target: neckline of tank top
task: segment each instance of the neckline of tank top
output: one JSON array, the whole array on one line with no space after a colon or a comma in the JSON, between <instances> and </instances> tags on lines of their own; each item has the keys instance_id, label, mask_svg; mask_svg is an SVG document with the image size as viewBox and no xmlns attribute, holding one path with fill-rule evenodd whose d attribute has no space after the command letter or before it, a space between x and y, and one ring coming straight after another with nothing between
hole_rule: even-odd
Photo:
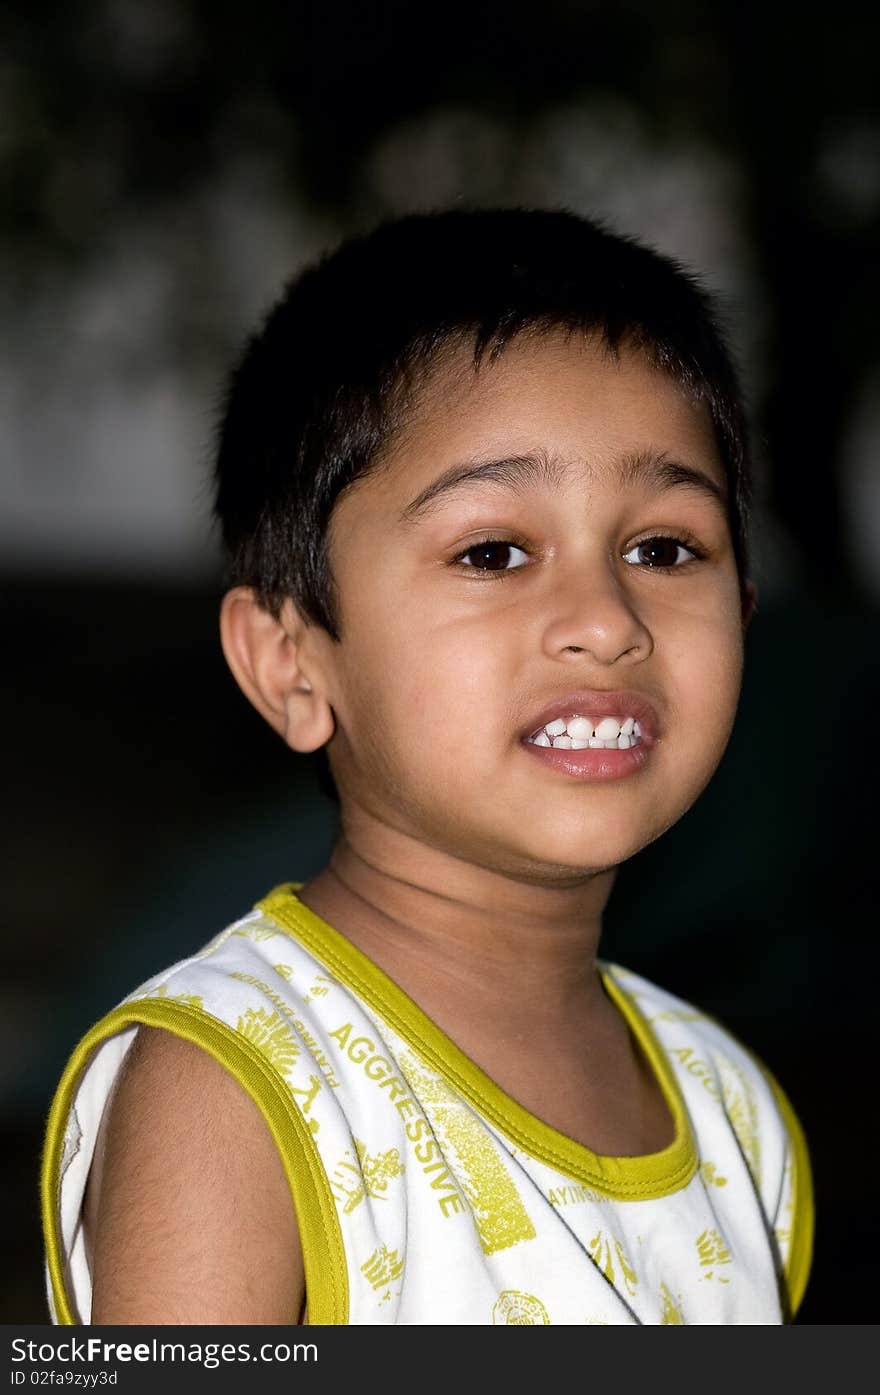
<instances>
[{"instance_id":1,"label":"neckline of tank top","mask_svg":"<svg viewBox=\"0 0 880 1395\"><path fill-rule=\"evenodd\" d=\"M689 1114L671 1062L634 999L615 977L629 974L615 965L599 962L602 985L634 1035L663 1094L674 1123L673 1140L661 1151L637 1156L600 1155L537 1117L507 1093L441 1029L395 981L332 925L304 904L297 895L302 882L287 882L276 887L255 906L304 947L387 1023L427 1064L517 1148L604 1197L620 1200L653 1200L683 1189L695 1174L699 1160Z\"/></svg>"}]
</instances>

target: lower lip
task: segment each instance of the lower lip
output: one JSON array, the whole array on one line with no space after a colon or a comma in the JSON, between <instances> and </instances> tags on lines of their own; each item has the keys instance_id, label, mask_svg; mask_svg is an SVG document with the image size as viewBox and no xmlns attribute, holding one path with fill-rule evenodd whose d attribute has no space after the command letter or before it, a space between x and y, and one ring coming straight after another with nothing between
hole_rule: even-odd
<instances>
[{"instance_id":1,"label":"lower lip","mask_svg":"<svg viewBox=\"0 0 880 1395\"><path fill-rule=\"evenodd\" d=\"M527 741L522 742L528 752L551 768L578 780L599 781L620 779L635 773L644 767L648 759L650 745L643 741L637 745L624 750L586 748L578 750L539 746Z\"/></svg>"}]
</instances>

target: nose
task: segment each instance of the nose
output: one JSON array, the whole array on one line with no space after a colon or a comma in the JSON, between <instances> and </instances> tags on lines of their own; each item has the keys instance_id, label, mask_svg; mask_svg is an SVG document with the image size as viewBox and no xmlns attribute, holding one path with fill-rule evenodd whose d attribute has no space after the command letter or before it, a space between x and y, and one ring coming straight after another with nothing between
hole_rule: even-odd
<instances>
[{"instance_id":1,"label":"nose","mask_svg":"<svg viewBox=\"0 0 880 1395\"><path fill-rule=\"evenodd\" d=\"M653 642L651 634L634 601L608 564L581 568L557 579L543 632L544 651L554 659L573 660L587 653L599 664L610 665L624 659L633 662L640 662L652 652Z\"/></svg>"}]
</instances>

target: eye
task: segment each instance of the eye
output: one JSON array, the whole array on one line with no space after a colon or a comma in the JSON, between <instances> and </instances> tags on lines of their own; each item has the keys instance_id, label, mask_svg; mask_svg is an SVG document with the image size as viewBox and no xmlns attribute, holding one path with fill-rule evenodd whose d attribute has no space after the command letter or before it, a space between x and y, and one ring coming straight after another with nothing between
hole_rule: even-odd
<instances>
[{"instance_id":1,"label":"eye","mask_svg":"<svg viewBox=\"0 0 880 1395\"><path fill-rule=\"evenodd\" d=\"M523 549L508 541L488 539L472 545L453 559L470 569L486 572L500 572L518 569L529 559ZM516 553L523 560L516 560Z\"/></svg>"},{"instance_id":2,"label":"eye","mask_svg":"<svg viewBox=\"0 0 880 1395\"><path fill-rule=\"evenodd\" d=\"M706 555L693 539L684 539L666 535L657 535L642 540L634 545L622 558L631 565L645 566L653 570L671 570L680 568L692 560L700 560ZM637 554L638 560L630 561L633 554Z\"/></svg>"}]
</instances>

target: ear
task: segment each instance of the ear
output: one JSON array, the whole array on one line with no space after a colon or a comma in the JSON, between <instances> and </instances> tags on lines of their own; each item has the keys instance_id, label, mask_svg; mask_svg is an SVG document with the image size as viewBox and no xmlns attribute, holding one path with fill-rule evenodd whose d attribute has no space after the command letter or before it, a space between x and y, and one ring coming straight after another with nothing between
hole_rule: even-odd
<instances>
[{"instance_id":1,"label":"ear","mask_svg":"<svg viewBox=\"0 0 880 1395\"><path fill-rule=\"evenodd\" d=\"M221 603L220 628L223 652L235 679L247 698L292 749L303 752L313 751L328 742L335 730L334 712L326 696L322 668L311 642L312 627L302 617L291 600L285 602L278 619L260 605L253 590L247 587L238 587L228 592Z\"/></svg>"},{"instance_id":2,"label":"ear","mask_svg":"<svg viewBox=\"0 0 880 1395\"><path fill-rule=\"evenodd\" d=\"M745 580L742 591L742 627L745 634L757 608L758 591L756 584L750 580Z\"/></svg>"}]
</instances>

